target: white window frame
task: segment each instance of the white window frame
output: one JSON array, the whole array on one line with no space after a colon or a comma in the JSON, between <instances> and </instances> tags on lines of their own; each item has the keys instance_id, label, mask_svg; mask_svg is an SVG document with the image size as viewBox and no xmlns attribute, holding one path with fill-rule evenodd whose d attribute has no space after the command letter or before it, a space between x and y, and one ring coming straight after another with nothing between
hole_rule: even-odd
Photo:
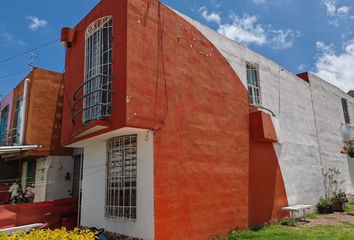
<instances>
[{"instance_id":1,"label":"white window frame","mask_svg":"<svg viewBox=\"0 0 354 240\"><path fill-rule=\"evenodd\" d=\"M259 68L258 64L249 62L246 62L246 74L248 90L249 99L250 105L255 106L262 106L261 89L260 83ZM256 71L256 84L251 83L249 78L249 74L248 74L250 70L255 71ZM257 93L258 91L258 95Z\"/></svg>"},{"instance_id":2,"label":"white window frame","mask_svg":"<svg viewBox=\"0 0 354 240\"><path fill-rule=\"evenodd\" d=\"M128 135L112 138L107 141L107 155L106 178L106 191L105 212L105 216L108 218L129 221L136 221L137 217L137 169L138 139L137 135Z\"/></svg>"}]
</instances>

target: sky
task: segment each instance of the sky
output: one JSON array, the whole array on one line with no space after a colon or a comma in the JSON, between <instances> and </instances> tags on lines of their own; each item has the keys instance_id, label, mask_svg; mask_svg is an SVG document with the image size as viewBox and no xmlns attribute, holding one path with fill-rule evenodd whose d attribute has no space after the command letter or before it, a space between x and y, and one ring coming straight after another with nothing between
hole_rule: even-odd
<instances>
[{"instance_id":1,"label":"sky","mask_svg":"<svg viewBox=\"0 0 354 240\"><path fill-rule=\"evenodd\" d=\"M310 71L346 91L354 89L354 0L160 0L165 4L197 20L229 38L257 52L274 61L295 74L306 71ZM74 27L100 0L0 0L0 95L6 95L30 70L29 64L56 71L63 72L64 64L64 49L59 42L61 27ZM31 52L26 51L48 44L49 45ZM6 60L18 55L23 55L9 61Z\"/></svg>"}]
</instances>

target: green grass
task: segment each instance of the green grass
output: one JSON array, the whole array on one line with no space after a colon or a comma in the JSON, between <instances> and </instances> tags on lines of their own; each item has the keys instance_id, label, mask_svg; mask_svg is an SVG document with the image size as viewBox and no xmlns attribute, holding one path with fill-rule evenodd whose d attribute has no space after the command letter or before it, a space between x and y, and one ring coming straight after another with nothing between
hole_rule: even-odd
<instances>
[{"instance_id":1,"label":"green grass","mask_svg":"<svg viewBox=\"0 0 354 240\"><path fill-rule=\"evenodd\" d=\"M347 204L347 206L345 208L345 212L350 213L354 213L354 205L352 202L351 204Z\"/></svg>"},{"instance_id":2,"label":"green grass","mask_svg":"<svg viewBox=\"0 0 354 240\"><path fill-rule=\"evenodd\" d=\"M318 219L318 214L314 213L310 213L312 214L307 214L306 217L308 219Z\"/></svg>"},{"instance_id":3,"label":"green grass","mask_svg":"<svg viewBox=\"0 0 354 240\"><path fill-rule=\"evenodd\" d=\"M321 240L325 239L336 240L354 240L354 224L345 223L339 226L329 226L321 225L310 227L306 226L300 227L293 227L278 225L272 225L266 226L258 230L253 230L241 232L233 232L227 237L223 239L219 238L218 240L243 240L247 239L264 240Z\"/></svg>"}]
</instances>

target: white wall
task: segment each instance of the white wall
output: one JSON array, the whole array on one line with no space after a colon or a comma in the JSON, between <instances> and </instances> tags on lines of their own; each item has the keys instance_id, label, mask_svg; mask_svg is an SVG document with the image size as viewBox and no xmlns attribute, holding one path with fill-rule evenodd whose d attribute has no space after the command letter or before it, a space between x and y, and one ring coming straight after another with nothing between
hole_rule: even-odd
<instances>
[{"instance_id":1,"label":"white wall","mask_svg":"<svg viewBox=\"0 0 354 240\"><path fill-rule=\"evenodd\" d=\"M35 191L35 197L34 202L38 202L47 201L66 198L70 198L73 184L73 172L74 162L72 156L50 156L42 158L38 158L36 162ZM68 171L72 179L68 180L65 180L65 176Z\"/></svg>"},{"instance_id":2,"label":"white wall","mask_svg":"<svg viewBox=\"0 0 354 240\"><path fill-rule=\"evenodd\" d=\"M47 180L47 175L48 167L47 158L40 158L36 160L36 166L35 185L35 195L34 202L41 202L45 201L46 186Z\"/></svg>"},{"instance_id":3,"label":"white wall","mask_svg":"<svg viewBox=\"0 0 354 240\"><path fill-rule=\"evenodd\" d=\"M153 175L153 134L149 134L148 142L145 138L147 131L134 129L123 129L90 140L89 142L81 143L80 147L84 147L82 195L81 225L85 226L103 228L107 231L114 232L131 236L150 240L154 239L154 195L153 188L154 184ZM110 219L105 217L105 196L106 174L105 170L107 153L106 152L106 140L115 137L128 134L138 134L137 173L137 220L132 222Z\"/></svg>"},{"instance_id":4,"label":"white wall","mask_svg":"<svg viewBox=\"0 0 354 240\"><path fill-rule=\"evenodd\" d=\"M275 147L282 174L284 180L289 204L297 204L302 203L315 205L320 197L324 195L324 188L318 143L309 84L304 81L293 74L285 70L280 66L258 54L228 39L205 26L181 14L181 16L193 25L207 37L227 60L244 85L247 90L246 62L258 63L261 87L261 94L263 106L271 110L275 113L278 124L277 132L281 141Z\"/></svg>"},{"instance_id":5,"label":"white wall","mask_svg":"<svg viewBox=\"0 0 354 240\"><path fill-rule=\"evenodd\" d=\"M325 173L330 168L338 168L341 172L340 178L345 181L342 189L348 193L353 193L354 191L353 185L354 175L354 160L340 153L341 149L345 145L344 140L349 140L350 138L354 138L354 98L353 98L341 90L325 81L310 73L310 85L312 94L317 126L317 129L320 146L321 159ZM351 125L345 125L344 115L342 105L342 98L347 98L349 114L351 118Z\"/></svg>"},{"instance_id":6,"label":"white wall","mask_svg":"<svg viewBox=\"0 0 354 240\"><path fill-rule=\"evenodd\" d=\"M49 163L49 168L47 172L47 182L46 197L46 201L59 199L68 198L72 197L73 179L74 159L70 156L50 156L46 159ZM68 172L70 176L70 180L65 179Z\"/></svg>"}]
</instances>

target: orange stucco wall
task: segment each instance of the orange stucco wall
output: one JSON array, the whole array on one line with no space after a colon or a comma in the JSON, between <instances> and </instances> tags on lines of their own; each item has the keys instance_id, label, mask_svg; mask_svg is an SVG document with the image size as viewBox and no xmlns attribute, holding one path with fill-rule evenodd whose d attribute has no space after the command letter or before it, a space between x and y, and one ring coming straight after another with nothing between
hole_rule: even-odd
<instances>
[{"instance_id":1,"label":"orange stucco wall","mask_svg":"<svg viewBox=\"0 0 354 240\"><path fill-rule=\"evenodd\" d=\"M29 88L29 92L27 104L27 112L25 122L25 136L24 138L25 144L35 144L42 145L42 148L30 151L25 153L24 156L46 156L50 155L55 156L62 156L71 155L72 151L71 149L61 147L60 143L62 103L64 95L63 94L63 84L62 86L63 75L59 73L38 68L32 71L26 78L30 78ZM14 90L13 106L11 128L14 128L14 117L17 99L21 96L23 96L24 88L24 79Z\"/></svg>"},{"instance_id":2,"label":"orange stucco wall","mask_svg":"<svg viewBox=\"0 0 354 240\"><path fill-rule=\"evenodd\" d=\"M273 142L277 142L277 136L270 115L260 111L250 113L250 152L249 189L249 226L254 226L263 224L267 222L276 221L282 219L288 215L280 209L288 205L284 183L277 157L273 144Z\"/></svg>"},{"instance_id":3,"label":"orange stucco wall","mask_svg":"<svg viewBox=\"0 0 354 240\"><path fill-rule=\"evenodd\" d=\"M84 56L85 50L85 32L88 26L96 20L102 17L109 16L113 16L113 49L114 53L112 57L113 65L113 72L114 78L112 85L115 92L112 97L114 104L114 108L111 116L103 120L105 125L110 127L94 135L104 132L108 132L125 126L126 89L126 63L127 41L126 36L127 20L126 16L127 12L127 4L126 0L106 0L100 2L92 11L73 28L73 37L71 47L66 49L66 67L64 81L66 98L64 98L63 119L67 119L62 124L63 127L61 145L67 145L78 140L77 136L84 131L90 128L101 124L97 121L84 126L82 123L82 115L80 115L72 122L73 93L84 81L84 70L85 60ZM76 110L82 108L82 101L76 106ZM82 88L78 96L82 96Z\"/></svg>"},{"instance_id":4,"label":"orange stucco wall","mask_svg":"<svg viewBox=\"0 0 354 240\"><path fill-rule=\"evenodd\" d=\"M248 117L249 109L247 92L239 79L224 58L210 42L197 30L165 6L160 5L160 24L161 32L159 32L158 1L151 1L137 0L130 0L128 6L127 96L130 100L126 107L127 126L143 128L157 128L154 139L155 183L155 238L159 240L186 239L208 239L214 236L227 234L232 228L248 228L248 218L249 124Z\"/></svg>"}]
</instances>

